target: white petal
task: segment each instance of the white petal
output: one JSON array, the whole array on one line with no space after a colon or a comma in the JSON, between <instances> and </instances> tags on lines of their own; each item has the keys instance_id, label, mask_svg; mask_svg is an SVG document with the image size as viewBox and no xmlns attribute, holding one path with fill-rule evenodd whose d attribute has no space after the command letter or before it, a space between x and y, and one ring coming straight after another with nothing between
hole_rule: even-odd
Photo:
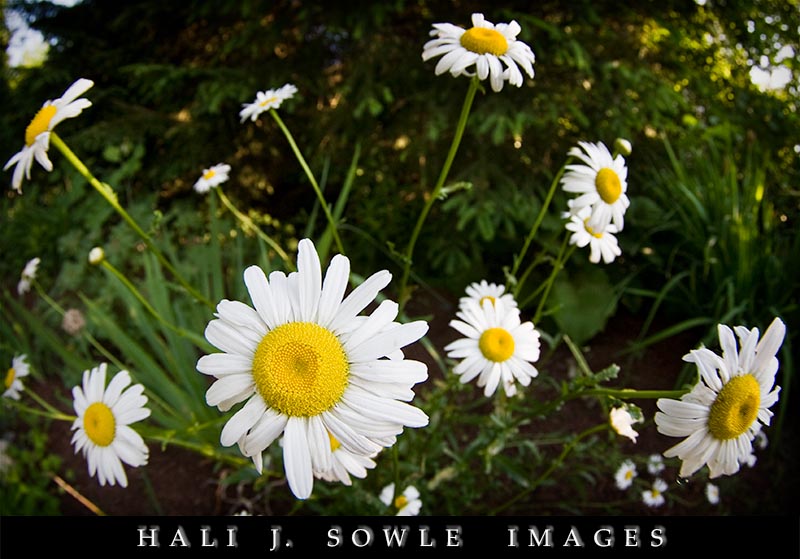
<instances>
[{"instance_id":1,"label":"white petal","mask_svg":"<svg viewBox=\"0 0 800 559\"><path fill-rule=\"evenodd\" d=\"M349 279L350 266L349 259L341 254L338 254L333 257L326 273L319 302L318 317L318 323L327 329L336 315L343 298Z\"/></svg>"},{"instance_id":2,"label":"white petal","mask_svg":"<svg viewBox=\"0 0 800 559\"><path fill-rule=\"evenodd\" d=\"M357 362L371 361L385 356L394 351L418 340L424 336L428 330L428 324L424 321L416 321L409 323L403 324L389 330L380 333L363 343L349 353L350 361Z\"/></svg>"},{"instance_id":3,"label":"white petal","mask_svg":"<svg viewBox=\"0 0 800 559\"><path fill-rule=\"evenodd\" d=\"M307 499L311 494L313 487L313 474L306 430L305 419L291 416L286 424L283 441L283 449L284 465L289 486L293 494L299 499Z\"/></svg>"},{"instance_id":4,"label":"white petal","mask_svg":"<svg viewBox=\"0 0 800 559\"><path fill-rule=\"evenodd\" d=\"M252 428L264 413L266 409L266 405L261 396L255 393L246 403L242 408L231 417L225 425L221 433L220 441L223 446L231 446L237 442L244 434Z\"/></svg>"},{"instance_id":5,"label":"white petal","mask_svg":"<svg viewBox=\"0 0 800 559\"><path fill-rule=\"evenodd\" d=\"M255 387L252 375L246 374L236 374L223 377L218 380L210 387L206 393L206 401L209 406L218 406L221 402L236 398L241 401L255 389Z\"/></svg>"},{"instance_id":6,"label":"white petal","mask_svg":"<svg viewBox=\"0 0 800 559\"><path fill-rule=\"evenodd\" d=\"M388 271L384 270L374 274L368 278L361 284L354 289L344 300L340 306L336 316L330 324L330 329L336 333L340 333L340 329L346 325L374 300L378 293L389 284L392 276Z\"/></svg>"},{"instance_id":7,"label":"white petal","mask_svg":"<svg viewBox=\"0 0 800 559\"><path fill-rule=\"evenodd\" d=\"M302 239L298 246L298 275L299 319L306 322L315 322L322 285L320 260L312 241L308 239Z\"/></svg>"}]
</instances>

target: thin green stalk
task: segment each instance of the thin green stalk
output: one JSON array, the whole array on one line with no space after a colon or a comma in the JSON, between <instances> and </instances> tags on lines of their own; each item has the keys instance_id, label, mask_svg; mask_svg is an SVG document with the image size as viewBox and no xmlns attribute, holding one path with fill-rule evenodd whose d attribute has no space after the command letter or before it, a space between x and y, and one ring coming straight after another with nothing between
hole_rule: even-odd
<instances>
[{"instance_id":1,"label":"thin green stalk","mask_svg":"<svg viewBox=\"0 0 800 559\"><path fill-rule=\"evenodd\" d=\"M569 395L565 399L573 399L578 397L593 396L607 396L622 399L657 399L661 398L678 399L691 389L663 390L642 390L622 388L623 389L603 388L594 388L579 391Z\"/></svg>"},{"instance_id":2,"label":"thin green stalk","mask_svg":"<svg viewBox=\"0 0 800 559\"><path fill-rule=\"evenodd\" d=\"M212 288L211 292L216 300L223 298L224 294L223 266L221 253L219 223L217 216L217 199L214 195L208 197L209 203L209 216L211 240L210 244L212 253Z\"/></svg>"},{"instance_id":3,"label":"thin green stalk","mask_svg":"<svg viewBox=\"0 0 800 559\"><path fill-rule=\"evenodd\" d=\"M480 83L477 77L473 77L463 103L460 116L450 148L434 188L417 220L404 255L403 272L399 289L399 306L401 314L408 298L407 287L414 249L424 223L433 205L439 197L459 147L466 125L473 101Z\"/></svg>"},{"instance_id":4,"label":"thin green stalk","mask_svg":"<svg viewBox=\"0 0 800 559\"><path fill-rule=\"evenodd\" d=\"M54 411L47 410L43 411L38 409L33 408L18 401L8 398L10 399L5 399L7 404L11 405L27 413L52 419L73 422L75 421L76 417L61 413L56 410ZM34 394L29 390L25 390L25 393Z\"/></svg>"},{"instance_id":5,"label":"thin green stalk","mask_svg":"<svg viewBox=\"0 0 800 559\"><path fill-rule=\"evenodd\" d=\"M332 215L329 207L325 200L321 190L310 168L306 162L292 135L278 114L277 110L271 109L269 111L284 134L289 144L311 184L316 194L330 226L333 237L338 249L341 254L345 254L344 248L338 233L336 223Z\"/></svg>"},{"instance_id":6,"label":"thin green stalk","mask_svg":"<svg viewBox=\"0 0 800 559\"><path fill-rule=\"evenodd\" d=\"M220 187L214 189L222 202L235 217L242 223L244 230L251 230L274 250L291 270L293 265L292 261L286 252L282 249L278 243L265 233L261 229L252 219L237 209L231 201L224 193Z\"/></svg>"},{"instance_id":7,"label":"thin green stalk","mask_svg":"<svg viewBox=\"0 0 800 559\"><path fill-rule=\"evenodd\" d=\"M551 273L546 282L546 286L538 304L536 312L533 319L533 323L537 324L541 316L547 299L554 283L556 277L575 249L575 245L570 246L569 250L567 250L570 232L566 231L560 250L552 269Z\"/></svg>"},{"instance_id":8,"label":"thin green stalk","mask_svg":"<svg viewBox=\"0 0 800 559\"><path fill-rule=\"evenodd\" d=\"M516 281L516 276L532 241L535 237L552 200L558 184L568 165L572 158L568 158L558 172L552 181L542 206L533 224L520 252L516 257L510 274ZM521 278L514 287L513 295L517 298L521 290L525 278ZM526 272L525 277L528 277Z\"/></svg>"},{"instance_id":9,"label":"thin green stalk","mask_svg":"<svg viewBox=\"0 0 800 559\"><path fill-rule=\"evenodd\" d=\"M60 138L55 132L50 132L50 138L51 142L95 189L142 239L147 247L170 272L189 294L202 303L214 310L214 304L206 298L188 283L169 261L153 242L149 236L120 204L117 195L111 187L95 178L89 170L83 163Z\"/></svg>"}]
</instances>

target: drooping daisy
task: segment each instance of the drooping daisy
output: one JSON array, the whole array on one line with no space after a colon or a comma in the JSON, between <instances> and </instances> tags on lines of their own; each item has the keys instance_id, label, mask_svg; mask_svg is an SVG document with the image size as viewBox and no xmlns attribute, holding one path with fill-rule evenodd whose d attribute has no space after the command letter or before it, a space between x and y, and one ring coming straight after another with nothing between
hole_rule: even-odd
<instances>
[{"instance_id":1,"label":"drooping daisy","mask_svg":"<svg viewBox=\"0 0 800 559\"><path fill-rule=\"evenodd\" d=\"M651 454L648 458L647 464L647 468L648 472L652 475L656 475L660 473L665 469L665 465L662 456L658 454Z\"/></svg>"},{"instance_id":2,"label":"drooping daisy","mask_svg":"<svg viewBox=\"0 0 800 559\"><path fill-rule=\"evenodd\" d=\"M257 92L255 102L242 104L243 108L241 109L239 114L242 122L249 119L254 122L262 113L271 109L275 109L279 108L283 101L290 99L298 91L295 85L290 84L286 84L279 88Z\"/></svg>"},{"instance_id":3,"label":"drooping daisy","mask_svg":"<svg viewBox=\"0 0 800 559\"><path fill-rule=\"evenodd\" d=\"M629 488L632 484L634 479L637 475L637 470L633 460L624 460L615 473L615 481L618 488L622 490Z\"/></svg>"},{"instance_id":4,"label":"drooping daisy","mask_svg":"<svg viewBox=\"0 0 800 559\"><path fill-rule=\"evenodd\" d=\"M705 485L705 494L707 499L710 504L715 505L719 504L720 498L720 494L718 486L709 482Z\"/></svg>"},{"instance_id":5,"label":"drooping daisy","mask_svg":"<svg viewBox=\"0 0 800 559\"><path fill-rule=\"evenodd\" d=\"M505 285L501 284L490 283L485 280L478 282L474 282L466 287L466 296L459 299L459 307L463 308L467 301L470 300L477 302L480 307L485 299L493 303L497 300L502 301L506 308L515 308L518 306L514 297L511 293L507 293Z\"/></svg>"},{"instance_id":6,"label":"drooping daisy","mask_svg":"<svg viewBox=\"0 0 800 559\"><path fill-rule=\"evenodd\" d=\"M210 188L214 188L228 180L231 166L227 164L218 164L204 170L200 178L194 183L193 187L196 192L201 193L209 192Z\"/></svg>"},{"instance_id":7,"label":"drooping daisy","mask_svg":"<svg viewBox=\"0 0 800 559\"><path fill-rule=\"evenodd\" d=\"M122 462L134 467L146 465L149 457L149 450L142 438L130 425L150 416L151 410L145 406L149 399L143 394L144 388L141 384L131 385L131 377L126 370L119 371L106 386L107 363L101 363L98 367L84 371L82 385L73 387L74 407L77 417L71 428L74 432L71 442L75 447L75 453L80 451L87 460L90 476L96 475L101 485L109 484L127 487L127 478Z\"/></svg>"},{"instance_id":8,"label":"drooping daisy","mask_svg":"<svg viewBox=\"0 0 800 559\"><path fill-rule=\"evenodd\" d=\"M622 406L621 407L613 408L609 415L609 421L613 429L619 434L628 438L635 443L639 434L632 428L633 424L642 421L640 420L635 420L626 407Z\"/></svg>"},{"instance_id":9,"label":"drooping daisy","mask_svg":"<svg viewBox=\"0 0 800 559\"><path fill-rule=\"evenodd\" d=\"M655 416L658 432L668 436L687 438L663 453L667 457L678 456L682 461L680 475L687 478L707 463L710 471L709 478L735 474L752 453L752 441L763 425L769 425L773 413L769 409L778 399L780 387L773 388L779 364L776 354L785 337L785 325L780 319L775 318L760 341L758 328L734 327L741 347L738 351L733 329L723 325L717 326L722 353L721 357L706 348L693 350L682 359L696 364L700 375L700 381L679 400L660 399L656 402L659 409Z\"/></svg>"},{"instance_id":10,"label":"drooping daisy","mask_svg":"<svg viewBox=\"0 0 800 559\"><path fill-rule=\"evenodd\" d=\"M30 367L26 360L27 358L26 354L15 356L12 360L12 364L6 373L4 380L4 388L3 397L19 400L21 391L24 390L24 384L20 379L29 375L30 371Z\"/></svg>"},{"instance_id":11,"label":"drooping daisy","mask_svg":"<svg viewBox=\"0 0 800 559\"><path fill-rule=\"evenodd\" d=\"M93 81L86 79L79 79L68 88L60 98L46 101L42 107L36 114L25 130L25 144L20 152L11 157L5 166L4 171L16 164L12 177L12 186L18 193L22 193L21 187L23 175L30 181L31 168L34 158L47 172L52 171L53 166L47 155L49 147L50 133L58 123L66 119L76 117L85 109L92 105L86 98L77 98L93 86Z\"/></svg>"},{"instance_id":12,"label":"drooping daisy","mask_svg":"<svg viewBox=\"0 0 800 559\"><path fill-rule=\"evenodd\" d=\"M28 292L31 286L31 282L35 279L41 259L39 257L35 257L27 262L21 274L17 287L17 291L20 296Z\"/></svg>"},{"instance_id":13,"label":"drooping daisy","mask_svg":"<svg viewBox=\"0 0 800 559\"><path fill-rule=\"evenodd\" d=\"M624 215L630 203L627 193L627 166L622 155L613 156L603 143L578 142L583 151L575 147L569 150L568 154L581 160L585 164L571 164L566 166L566 171L561 179L562 189L567 192L580 194L571 203L571 212L576 213L584 207L591 207L588 225L593 231L605 232L610 222L617 228L614 233L624 230Z\"/></svg>"},{"instance_id":14,"label":"drooping daisy","mask_svg":"<svg viewBox=\"0 0 800 559\"><path fill-rule=\"evenodd\" d=\"M350 475L360 479L366 478L369 469L373 469L376 465L373 456L364 456L350 452L346 449L329 433L332 457L331 455L330 469L323 471L314 470L314 477L328 481L337 481L349 486L353 484Z\"/></svg>"},{"instance_id":15,"label":"drooping daisy","mask_svg":"<svg viewBox=\"0 0 800 559\"><path fill-rule=\"evenodd\" d=\"M663 494L668 488L667 482L659 478L654 480L652 485L649 489L642 491L642 499L645 504L650 507L659 507L665 503L665 498Z\"/></svg>"},{"instance_id":16,"label":"drooping daisy","mask_svg":"<svg viewBox=\"0 0 800 559\"><path fill-rule=\"evenodd\" d=\"M575 214L571 214L565 228L574 233L570 236L569 243L580 248L590 246L589 260L593 263L599 263L600 259L607 264L613 262L616 257L622 254L615 235L618 231L617 227L609 222L604 229L595 229L590 226L591 212L591 207L583 207Z\"/></svg>"},{"instance_id":17,"label":"drooping daisy","mask_svg":"<svg viewBox=\"0 0 800 559\"><path fill-rule=\"evenodd\" d=\"M422 56L423 61L443 55L435 67L435 74L440 75L449 71L454 78L461 75L472 76L477 75L480 80L485 80L488 76L492 89L496 92L501 91L505 82L519 87L524 83L520 66L530 78L534 78L535 55L528 45L516 38L521 29L517 22L493 24L485 19L483 14L477 13L471 15L473 27L468 30L449 23L435 23L429 35L435 37L424 44Z\"/></svg>"},{"instance_id":18,"label":"drooping daisy","mask_svg":"<svg viewBox=\"0 0 800 559\"><path fill-rule=\"evenodd\" d=\"M284 467L291 492L301 500L309 497L313 488L313 472L329 472L334 466L331 437L352 454L368 457L394 443L404 427L422 427L428 424L428 415L410 404L414 385L427 379L427 366L421 362L404 359L401 348L420 339L429 329L425 321L397 324L398 304L386 299L368 316L358 316L391 280L391 274L385 270L372 275L343 299L349 278L350 262L343 254L334 256L323 281L319 258L312 241L303 238L298 245L297 271L287 275L277 270L268 279L258 266L250 266L243 275L254 308L237 301L222 300L204 334L210 343L223 351L201 357L197 365L198 371L218 378L205 394L207 403L225 412L240 402L247 402L227 423L220 434L223 447L237 443L243 454L253 459L256 468L261 472L263 451L282 434Z\"/></svg>"},{"instance_id":19,"label":"drooping daisy","mask_svg":"<svg viewBox=\"0 0 800 559\"><path fill-rule=\"evenodd\" d=\"M409 486L400 494L395 497L394 484L393 482L383 488L379 497L384 504L397 510L396 516L416 516L419 514L422 504L419 491L413 486Z\"/></svg>"},{"instance_id":20,"label":"drooping daisy","mask_svg":"<svg viewBox=\"0 0 800 559\"><path fill-rule=\"evenodd\" d=\"M477 387L484 387L485 396L491 396L500 384L508 397L517 393L516 382L528 387L532 378L538 376L538 371L531 363L536 362L540 354L540 335L531 322L521 322L519 308L506 308L501 300L485 300L480 306L474 301L467 301L464 306L456 315L461 320L452 320L449 325L465 336L449 344L444 348L450 358L463 360L454 367L453 372L460 377L461 384L469 382L477 377Z\"/></svg>"}]
</instances>

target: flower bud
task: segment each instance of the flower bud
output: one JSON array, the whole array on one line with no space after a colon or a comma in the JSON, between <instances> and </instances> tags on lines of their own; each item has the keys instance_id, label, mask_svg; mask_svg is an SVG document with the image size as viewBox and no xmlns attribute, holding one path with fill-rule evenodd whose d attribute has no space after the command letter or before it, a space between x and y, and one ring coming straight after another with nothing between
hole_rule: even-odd
<instances>
[{"instance_id":1,"label":"flower bud","mask_svg":"<svg viewBox=\"0 0 800 559\"><path fill-rule=\"evenodd\" d=\"M630 141L626 139L622 138L617 138L614 143L614 148L621 154L626 157L630 155L632 151L632 146Z\"/></svg>"},{"instance_id":2,"label":"flower bud","mask_svg":"<svg viewBox=\"0 0 800 559\"><path fill-rule=\"evenodd\" d=\"M100 265L105 259L105 255L104 250L100 247L94 247L90 252L88 257L90 264L95 265Z\"/></svg>"}]
</instances>

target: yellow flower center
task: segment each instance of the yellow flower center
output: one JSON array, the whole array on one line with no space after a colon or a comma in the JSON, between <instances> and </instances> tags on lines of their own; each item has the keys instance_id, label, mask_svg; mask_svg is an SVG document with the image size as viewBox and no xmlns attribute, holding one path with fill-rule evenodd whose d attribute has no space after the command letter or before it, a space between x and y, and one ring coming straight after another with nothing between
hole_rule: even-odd
<instances>
[{"instance_id":1,"label":"yellow flower center","mask_svg":"<svg viewBox=\"0 0 800 559\"><path fill-rule=\"evenodd\" d=\"M488 296L483 296L479 301L479 306L481 306L482 308L483 303L488 300L489 301L494 305L496 301L495 297L487 295Z\"/></svg>"},{"instance_id":2,"label":"yellow flower center","mask_svg":"<svg viewBox=\"0 0 800 559\"><path fill-rule=\"evenodd\" d=\"M264 100L259 103L259 106L263 108L277 101L278 97L277 96L273 96Z\"/></svg>"},{"instance_id":3,"label":"yellow flower center","mask_svg":"<svg viewBox=\"0 0 800 559\"><path fill-rule=\"evenodd\" d=\"M595 181L596 189L602 200L608 204L612 204L618 200L622 193L622 188L620 179L616 172L611 168L605 167L598 171Z\"/></svg>"},{"instance_id":4,"label":"yellow flower center","mask_svg":"<svg viewBox=\"0 0 800 559\"><path fill-rule=\"evenodd\" d=\"M585 220L584 218L584 225L585 229L588 233L594 237L599 239L603 237L603 233L601 232L595 232L593 228L592 228L588 225L589 219L590 218L586 218Z\"/></svg>"},{"instance_id":5,"label":"yellow flower center","mask_svg":"<svg viewBox=\"0 0 800 559\"><path fill-rule=\"evenodd\" d=\"M661 493L658 489L652 488L651 490L651 494L654 499L658 498L661 494Z\"/></svg>"},{"instance_id":6,"label":"yellow flower center","mask_svg":"<svg viewBox=\"0 0 800 559\"><path fill-rule=\"evenodd\" d=\"M203 179L208 180L212 178L216 175L216 171L213 169L208 169L203 175Z\"/></svg>"},{"instance_id":7,"label":"yellow flower center","mask_svg":"<svg viewBox=\"0 0 800 559\"><path fill-rule=\"evenodd\" d=\"M506 38L499 32L495 30L481 27L473 27L463 33L460 39L460 43L465 49L478 54L485 54L489 53L498 56L505 54L508 49L508 44Z\"/></svg>"},{"instance_id":8,"label":"yellow flower center","mask_svg":"<svg viewBox=\"0 0 800 559\"><path fill-rule=\"evenodd\" d=\"M483 332L479 340L479 347L484 356L489 360L496 362L501 362L505 361L513 355L515 347L514 339L509 332L502 328L490 328Z\"/></svg>"},{"instance_id":9,"label":"yellow flower center","mask_svg":"<svg viewBox=\"0 0 800 559\"><path fill-rule=\"evenodd\" d=\"M99 446L106 447L114 441L116 423L113 413L107 405L101 402L95 402L88 407L85 412L83 422L84 429L89 439Z\"/></svg>"},{"instance_id":10,"label":"yellow flower center","mask_svg":"<svg viewBox=\"0 0 800 559\"><path fill-rule=\"evenodd\" d=\"M49 130L50 122L57 111L57 108L53 105L48 105L41 108L36 114L26 129L25 134L25 142L29 148L40 134Z\"/></svg>"},{"instance_id":11,"label":"yellow flower center","mask_svg":"<svg viewBox=\"0 0 800 559\"><path fill-rule=\"evenodd\" d=\"M16 376L16 372L14 368L12 367L10 368L9 368L6 374L4 383L6 390L10 388Z\"/></svg>"},{"instance_id":12,"label":"yellow flower center","mask_svg":"<svg viewBox=\"0 0 800 559\"><path fill-rule=\"evenodd\" d=\"M403 509L408 503L408 499L403 495L399 495L399 496L395 498L394 503L395 507L399 510Z\"/></svg>"},{"instance_id":13,"label":"yellow flower center","mask_svg":"<svg viewBox=\"0 0 800 559\"><path fill-rule=\"evenodd\" d=\"M268 405L280 413L295 417L308 417L317 415L333 407L341 398L347 385L349 373L349 363L342 344L332 332L313 322L292 322L280 326L267 333L257 347L253 362L253 376L257 390Z\"/></svg>"},{"instance_id":14,"label":"yellow flower center","mask_svg":"<svg viewBox=\"0 0 800 559\"><path fill-rule=\"evenodd\" d=\"M756 379L750 373L732 378L720 391L711 407L709 416L708 425L709 432L718 440L726 440L736 438L747 430L752 424L756 420L760 404L760 387Z\"/></svg>"},{"instance_id":15,"label":"yellow flower center","mask_svg":"<svg viewBox=\"0 0 800 559\"><path fill-rule=\"evenodd\" d=\"M341 444L329 431L328 434L330 442L331 452L335 452L341 445Z\"/></svg>"},{"instance_id":16,"label":"yellow flower center","mask_svg":"<svg viewBox=\"0 0 800 559\"><path fill-rule=\"evenodd\" d=\"M632 479L633 475L633 470L630 470L626 471L624 476L626 480L628 480Z\"/></svg>"}]
</instances>

